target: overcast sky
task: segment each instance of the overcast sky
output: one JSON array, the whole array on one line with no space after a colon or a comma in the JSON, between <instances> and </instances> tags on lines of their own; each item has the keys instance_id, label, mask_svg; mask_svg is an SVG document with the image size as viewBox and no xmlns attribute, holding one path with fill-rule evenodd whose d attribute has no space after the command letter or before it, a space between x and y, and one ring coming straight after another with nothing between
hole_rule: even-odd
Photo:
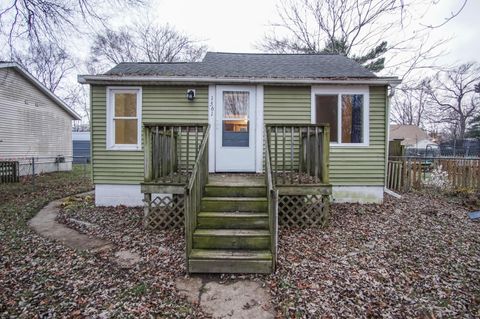
<instances>
[{"instance_id":1,"label":"overcast sky","mask_svg":"<svg viewBox=\"0 0 480 319\"><path fill-rule=\"evenodd\" d=\"M258 52L255 45L269 29L269 24L278 20L276 6L280 4L278 0L244 0L240 1L210 0L195 1L183 0L154 0L152 4L151 17L161 23L168 23L200 40L205 40L210 51L243 52ZM460 15L445 26L433 31L433 38L453 37L448 47L449 55L441 59L446 63L461 62L479 59L480 45L479 37L480 31L480 0L470 0ZM460 0L438 0L439 4L429 11L424 18L425 23L438 24L454 10L458 9Z\"/></svg>"}]
</instances>

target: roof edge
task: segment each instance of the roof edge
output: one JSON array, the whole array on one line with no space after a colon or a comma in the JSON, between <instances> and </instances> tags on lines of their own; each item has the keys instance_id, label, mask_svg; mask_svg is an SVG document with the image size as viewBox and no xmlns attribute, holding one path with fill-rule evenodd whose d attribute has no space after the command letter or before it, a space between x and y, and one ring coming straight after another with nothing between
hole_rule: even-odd
<instances>
[{"instance_id":1,"label":"roof edge","mask_svg":"<svg viewBox=\"0 0 480 319\"><path fill-rule=\"evenodd\" d=\"M169 83L176 82L180 83L184 82L193 83L239 83L272 84L358 84L381 85L389 85L394 87L400 84L402 80L397 77L385 77L363 78L273 78L257 77L251 78L229 77L176 77L154 76L125 76L103 75L78 75L78 82L82 84L96 84L133 82L150 83L157 83L162 82Z\"/></svg>"},{"instance_id":2,"label":"roof edge","mask_svg":"<svg viewBox=\"0 0 480 319\"><path fill-rule=\"evenodd\" d=\"M48 97L56 104L66 111L69 115L73 117L74 120L81 120L81 116L73 110L62 100L53 93L46 88L43 84L26 70L17 63L15 62L0 63L0 69L5 68L12 68L16 70L25 78L38 89Z\"/></svg>"}]
</instances>

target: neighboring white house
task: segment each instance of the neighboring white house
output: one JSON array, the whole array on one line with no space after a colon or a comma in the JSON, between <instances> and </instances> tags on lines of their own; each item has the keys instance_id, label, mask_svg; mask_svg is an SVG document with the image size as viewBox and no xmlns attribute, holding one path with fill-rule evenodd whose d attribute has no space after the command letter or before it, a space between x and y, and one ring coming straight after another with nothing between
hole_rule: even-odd
<instances>
[{"instance_id":1,"label":"neighboring white house","mask_svg":"<svg viewBox=\"0 0 480 319\"><path fill-rule=\"evenodd\" d=\"M35 173L45 172L71 170L72 164L72 120L80 120L79 115L69 108L65 103L52 93L28 72L16 63L12 62L0 62L0 160L18 160L20 164L20 175L31 174L31 159L35 157Z\"/></svg>"}]
</instances>

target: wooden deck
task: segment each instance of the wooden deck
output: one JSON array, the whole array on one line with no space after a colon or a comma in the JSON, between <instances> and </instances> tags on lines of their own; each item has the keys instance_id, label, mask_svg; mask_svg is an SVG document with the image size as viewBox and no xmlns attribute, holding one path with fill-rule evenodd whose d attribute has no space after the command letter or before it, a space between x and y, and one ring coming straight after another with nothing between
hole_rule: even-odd
<instances>
[{"instance_id":1,"label":"wooden deck","mask_svg":"<svg viewBox=\"0 0 480 319\"><path fill-rule=\"evenodd\" d=\"M265 175L261 174L231 173L214 173L209 175L209 185L214 186L222 186L226 185L235 186L265 186Z\"/></svg>"},{"instance_id":2,"label":"wooden deck","mask_svg":"<svg viewBox=\"0 0 480 319\"><path fill-rule=\"evenodd\" d=\"M322 227L328 219L331 188L328 169L329 151L329 128L324 125L267 125L265 131L265 174L247 173L208 173L209 126L190 124L149 124L145 129L145 180L140 187L145 196L145 226L153 225L158 228L185 227L187 272L252 273L269 273L275 270L278 241L277 227ZM169 198L158 194L172 194Z\"/></svg>"}]
</instances>

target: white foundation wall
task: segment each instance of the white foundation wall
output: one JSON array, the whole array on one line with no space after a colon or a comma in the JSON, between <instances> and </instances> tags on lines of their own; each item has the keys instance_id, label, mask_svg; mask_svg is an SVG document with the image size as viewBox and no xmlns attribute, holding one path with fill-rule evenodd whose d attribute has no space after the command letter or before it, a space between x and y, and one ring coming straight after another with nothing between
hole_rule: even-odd
<instances>
[{"instance_id":1,"label":"white foundation wall","mask_svg":"<svg viewBox=\"0 0 480 319\"><path fill-rule=\"evenodd\" d=\"M140 185L99 184L95 184L95 202L96 206L116 206L120 205L131 206L144 206L143 202L144 196L141 192ZM333 202L344 203L360 203L364 204L371 203L383 203L384 188L381 186L334 186L332 190ZM162 194L159 196L170 196L167 194Z\"/></svg>"},{"instance_id":2,"label":"white foundation wall","mask_svg":"<svg viewBox=\"0 0 480 319\"><path fill-rule=\"evenodd\" d=\"M121 205L133 207L144 206L144 195L141 191L140 185L131 185L123 184L125 185L113 184L95 184L95 206L116 206ZM170 194L160 194L154 193L152 195L152 199L158 196L163 198L173 196Z\"/></svg>"},{"instance_id":3,"label":"white foundation wall","mask_svg":"<svg viewBox=\"0 0 480 319\"><path fill-rule=\"evenodd\" d=\"M131 206L143 206L143 200L144 196L141 192L140 185L129 185L107 184L95 184L95 202L96 206L116 206L120 205Z\"/></svg>"},{"instance_id":4,"label":"white foundation wall","mask_svg":"<svg viewBox=\"0 0 480 319\"><path fill-rule=\"evenodd\" d=\"M383 203L384 190L384 186L333 186L332 191L333 198L333 202L342 203L360 203L364 204L371 203Z\"/></svg>"}]
</instances>

